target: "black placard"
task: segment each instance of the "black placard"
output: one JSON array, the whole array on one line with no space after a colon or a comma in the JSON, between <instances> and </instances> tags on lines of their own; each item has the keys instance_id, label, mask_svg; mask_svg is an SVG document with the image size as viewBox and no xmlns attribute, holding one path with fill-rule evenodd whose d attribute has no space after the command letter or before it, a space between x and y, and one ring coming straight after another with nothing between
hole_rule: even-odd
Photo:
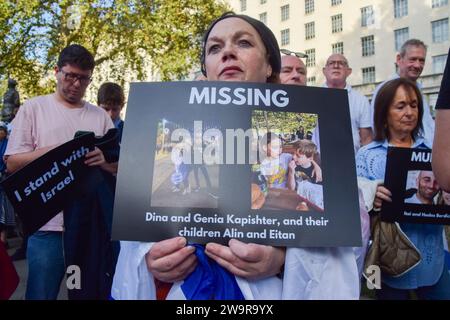
<instances>
[{"instance_id":1,"label":"black placard","mask_svg":"<svg viewBox=\"0 0 450 320\"><path fill-rule=\"evenodd\" d=\"M381 214L381 218L386 221L397 221L415 223L450 224L450 194L441 190L436 180L431 166L432 154L431 149L405 148L389 147L387 155L385 182L386 188L392 192L392 202L383 202Z\"/></svg>"},{"instance_id":2,"label":"black placard","mask_svg":"<svg viewBox=\"0 0 450 320\"><path fill-rule=\"evenodd\" d=\"M347 91L334 89L266 84L215 82L169 82L165 83L131 83L122 142L114 211L113 240L157 241L181 235L196 243L216 242L226 243L231 237L247 242L291 246L361 246L361 231L354 154ZM296 121L308 129L303 138L310 137L318 123L311 125L315 118L320 126L320 148L314 159L321 169L322 180L319 184L315 174L310 182L305 177L302 191L274 187L261 179L261 164L250 164L251 153L255 146L249 141L239 146L236 138L234 146L230 146L232 139L227 134L227 130L249 129L264 125L271 125L270 131L281 136L283 153L292 155L296 137L290 127ZM189 134L192 153L190 159L202 159L207 155L221 159L223 164L187 165L179 160L188 153L183 150L183 139L174 136L180 129ZM264 196L252 200L252 188L256 184ZM245 161L238 154L244 147ZM288 160L288 155L279 157L281 162ZM213 148L218 145L222 146L222 153ZM211 137L219 131L223 137ZM264 133L257 131L256 136L261 138ZM200 181L197 186L195 172Z\"/></svg>"},{"instance_id":3,"label":"black placard","mask_svg":"<svg viewBox=\"0 0 450 320\"><path fill-rule=\"evenodd\" d=\"M95 138L94 133L86 133L48 152L13 174L3 181L2 185L17 214L21 219L24 229L28 234L32 234L44 225L63 209L66 204L77 196L81 188L80 184L89 168L84 164L85 158L85 154L94 149Z\"/></svg>"}]
</instances>

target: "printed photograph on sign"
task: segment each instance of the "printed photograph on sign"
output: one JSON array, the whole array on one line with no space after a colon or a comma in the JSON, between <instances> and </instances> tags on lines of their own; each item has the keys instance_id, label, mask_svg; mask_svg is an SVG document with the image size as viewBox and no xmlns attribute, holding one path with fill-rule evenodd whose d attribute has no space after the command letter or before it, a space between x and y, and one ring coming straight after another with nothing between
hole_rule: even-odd
<instances>
[{"instance_id":1,"label":"printed photograph on sign","mask_svg":"<svg viewBox=\"0 0 450 320\"><path fill-rule=\"evenodd\" d=\"M166 119L161 119L157 124L156 147L154 158L154 171L152 185L151 206L158 207L184 207L207 208L217 208L218 204L219 170L219 165L209 158L214 158L219 142L215 135L206 135L203 129L198 130L193 126L189 128L179 123ZM214 128L208 128L210 133Z\"/></svg>"},{"instance_id":2,"label":"printed photograph on sign","mask_svg":"<svg viewBox=\"0 0 450 320\"><path fill-rule=\"evenodd\" d=\"M273 112L254 110L252 114L252 128L257 136L255 148L258 148L258 162L252 166L251 197L251 208L255 210L261 209L270 210L280 210L313 211L324 212L323 189L323 179L320 156L320 143L318 139L318 118L317 114L287 112Z\"/></svg>"},{"instance_id":3,"label":"printed photograph on sign","mask_svg":"<svg viewBox=\"0 0 450 320\"><path fill-rule=\"evenodd\" d=\"M123 134L114 208L113 239L119 240L155 242L175 237L186 237L188 242L202 244L213 242L225 245L233 238L244 242L287 247L324 247L361 246L361 227L353 143L347 93L343 90L269 84L203 81L183 82L135 83L131 85L126 125Z\"/></svg>"},{"instance_id":4,"label":"printed photograph on sign","mask_svg":"<svg viewBox=\"0 0 450 320\"><path fill-rule=\"evenodd\" d=\"M412 170L408 172L406 185L405 198L405 203L415 204L438 205L444 205L448 204L443 201L443 191L441 190L433 172L434 171L418 170Z\"/></svg>"},{"instance_id":5,"label":"printed photograph on sign","mask_svg":"<svg viewBox=\"0 0 450 320\"><path fill-rule=\"evenodd\" d=\"M383 203L381 214L381 219L390 222L394 221L412 223L439 224L450 224L450 195L446 192L442 190L432 169L431 163L432 159L431 155L432 153L431 149L417 149L389 147L387 161L386 165L385 186L391 193L391 197L392 201Z\"/></svg>"}]
</instances>

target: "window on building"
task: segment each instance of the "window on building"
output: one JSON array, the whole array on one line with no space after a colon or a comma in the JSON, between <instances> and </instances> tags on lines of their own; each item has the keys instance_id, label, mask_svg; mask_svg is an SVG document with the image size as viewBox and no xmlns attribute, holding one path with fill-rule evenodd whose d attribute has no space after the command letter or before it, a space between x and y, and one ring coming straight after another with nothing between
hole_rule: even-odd
<instances>
[{"instance_id":1,"label":"window on building","mask_svg":"<svg viewBox=\"0 0 450 320\"><path fill-rule=\"evenodd\" d=\"M364 27L374 24L375 19L374 17L374 13L373 6L371 5L369 6L368 6L361 8L361 26Z\"/></svg>"},{"instance_id":2,"label":"window on building","mask_svg":"<svg viewBox=\"0 0 450 320\"><path fill-rule=\"evenodd\" d=\"M305 24L305 38L306 40L311 39L315 37L315 22L310 22Z\"/></svg>"},{"instance_id":3,"label":"window on building","mask_svg":"<svg viewBox=\"0 0 450 320\"><path fill-rule=\"evenodd\" d=\"M443 6L448 5L448 0L432 0L432 8L442 7Z\"/></svg>"},{"instance_id":4,"label":"window on building","mask_svg":"<svg viewBox=\"0 0 450 320\"><path fill-rule=\"evenodd\" d=\"M397 18L398 18L409 15L408 14L408 0L394 0L394 17Z\"/></svg>"},{"instance_id":5,"label":"window on building","mask_svg":"<svg viewBox=\"0 0 450 320\"><path fill-rule=\"evenodd\" d=\"M314 0L305 0L305 14L308 14L314 12Z\"/></svg>"},{"instance_id":6,"label":"window on building","mask_svg":"<svg viewBox=\"0 0 450 320\"><path fill-rule=\"evenodd\" d=\"M362 70L363 84L372 83L376 82L375 81L375 68L373 65L372 67L362 68Z\"/></svg>"},{"instance_id":7,"label":"window on building","mask_svg":"<svg viewBox=\"0 0 450 320\"><path fill-rule=\"evenodd\" d=\"M314 86L316 83L316 77L314 76L310 77L307 77L307 86Z\"/></svg>"},{"instance_id":8,"label":"window on building","mask_svg":"<svg viewBox=\"0 0 450 320\"><path fill-rule=\"evenodd\" d=\"M447 18L431 22L432 26L432 38L433 43L438 43L446 41L449 39L449 19Z\"/></svg>"},{"instance_id":9,"label":"window on building","mask_svg":"<svg viewBox=\"0 0 450 320\"><path fill-rule=\"evenodd\" d=\"M241 12L246 11L247 5L247 1L245 0L240 0L240 6Z\"/></svg>"},{"instance_id":10,"label":"window on building","mask_svg":"<svg viewBox=\"0 0 450 320\"><path fill-rule=\"evenodd\" d=\"M409 38L409 28L407 27L405 28L394 30L395 40L395 50L398 51L399 51L401 47Z\"/></svg>"},{"instance_id":11,"label":"window on building","mask_svg":"<svg viewBox=\"0 0 450 320\"><path fill-rule=\"evenodd\" d=\"M316 62L315 61L315 49L307 49L309 50L305 50L305 54L309 56L307 57L306 61L306 65L307 67L311 67L315 66Z\"/></svg>"},{"instance_id":12,"label":"window on building","mask_svg":"<svg viewBox=\"0 0 450 320\"><path fill-rule=\"evenodd\" d=\"M260 4L265 4L267 1L268 0L260 0Z\"/></svg>"},{"instance_id":13,"label":"window on building","mask_svg":"<svg viewBox=\"0 0 450 320\"><path fill-rule=\"evenodd\" d=\"M264 12L259 15L259 20L265 24L267 24L267 12Z\"/></svg>"},{"instance_id":14,"label":"window on building","mask_svg":"<svg viewBox=\"0 0 450 320\"><path fill-rule=\"evenodd\" d=\"M331 17L332 23L332 33L335 33L340 32L343 30L342 15L343 14L339 14Z\"/></svg>"},{"instance_id":15,"label":"window on building","mask_svg":"<svg viewBox=\"0 0 450 320\"><path fill-rule=\"evenodd\" d=\"M285 21L289 19L289 5L285 5L281 7L281 21Z\"/></svg>"},{"instance_id":16,"label":"window on building","mask_svg":"<svg viewBox=\"0 0 450 320\"><path fill-rule=\"evenodd\" d=\"M444 55L433 56L432 59L433 73L437 74L438 73L443 73L445 67L446 59L447 61L447 56L446 54Z\"/></svg>"},{"instance_id":17,"label":"window on building","mask_svg":"<svg viewBox=\"0 0 450 320\"><path fill-rule=\"evenodd\" d=\"M374 36L372 35L364 37L361 38L362 48L362 56L370 56L375 54L375 51Z\"/></svg>"},{"instance_id":18,"label":"window on building","mask_svg":"<svg viewBox=\"0 0 450 320\"><path fill-rule=\"evenodd\" d=\"M340 42L332 44L332 53L335 54L342 54L343 56L344 52L344 49L343 42Z\"/></svg>"},{"instance_id":19,"label":"window on building","mask_svg":"<svg viewBox=\"0 0 450 320\"><path fill-rule=\"evenodd\" d=\"M281 30L281 45L284 46L289 44L290 42L290 29L283 29L285 30Z\"/></svg>"},{"instance_id":20,"label":"window on building","mask_svg":"<svg viewBox=\"0 0 450 320\"><path fill-rule=\"evenodd\" d=\"M342 3L342 0L331 0L331 5L334 6L338 5Z\"/></svg>"}]
</instances>

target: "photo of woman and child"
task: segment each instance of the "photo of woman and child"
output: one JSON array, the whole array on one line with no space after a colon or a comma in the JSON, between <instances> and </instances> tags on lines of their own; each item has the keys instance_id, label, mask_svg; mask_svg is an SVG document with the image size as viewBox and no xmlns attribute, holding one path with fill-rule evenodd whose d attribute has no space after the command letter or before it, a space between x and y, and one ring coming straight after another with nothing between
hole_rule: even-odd
<instances>
[{"instance_id":1,"label":"photo of woman and child","mask_svg":"<svg viewBox=\"0 0 450 320\"><path fill-rule=\"evenodd\" d=\"M303 139L296 139L289 141L283 138L284 134L274 130L268 131L260 137L258 133L259 162L252 166L252 209L268 209L273 210L290 209L300 211L314 211L323 212L324 207L323 202L322 172L318 155L320 151L311 140ZM297 120L302 114L293 114ZM273 112L272 119L277 115Z\"/></svg>"}]
</instances>

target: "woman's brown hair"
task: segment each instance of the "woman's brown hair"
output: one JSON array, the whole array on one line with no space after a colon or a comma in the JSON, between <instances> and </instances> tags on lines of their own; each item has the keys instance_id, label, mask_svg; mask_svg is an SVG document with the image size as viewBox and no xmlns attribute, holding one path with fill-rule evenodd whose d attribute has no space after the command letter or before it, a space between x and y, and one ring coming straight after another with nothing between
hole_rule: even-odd
<instances>
[{"instance_id":1,"label":"woman's brown hair","mask_svg":"<svg viewBox=\"0 0 450 320\"><path fill-rule=\"evenodd\" d=\"M391 80L385 83L380 89L375 99L374 116L374 141L382 141L390 138L387 118L389 109L396 95L398 88L403 87L407 92L410 97L415 94L417 98L419 112L418 117L417 124L412 133L412 137L415 141L416 138L423 129L422 125L423 109L423 102L421 94L415 83L408 79L404 78L396 78L398 79Z\"/></svg>"}]
</instances>

